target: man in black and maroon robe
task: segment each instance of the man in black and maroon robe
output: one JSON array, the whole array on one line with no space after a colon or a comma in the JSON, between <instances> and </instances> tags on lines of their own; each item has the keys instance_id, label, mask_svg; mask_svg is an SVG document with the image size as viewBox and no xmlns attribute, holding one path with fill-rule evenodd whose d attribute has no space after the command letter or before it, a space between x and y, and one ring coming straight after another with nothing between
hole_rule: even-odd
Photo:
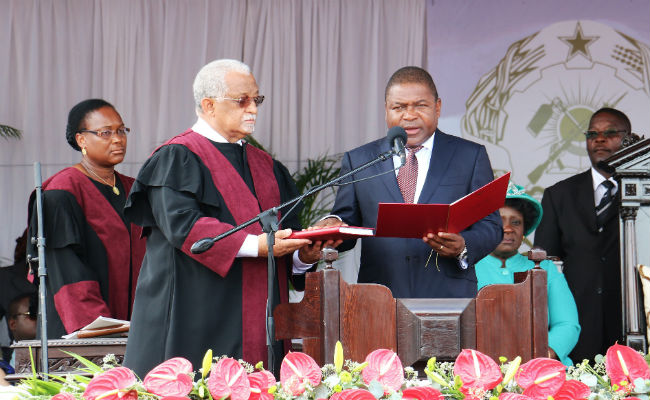
<instances>
[{"instance_id":1,"label":"man in black and maroon robe","mask_svg":"<svg viewBox=\"0 0 650 400\"><path fill-rule=\"evenodd\" d=\"M259 224L254 224L218 242L208 251L194 256L190 251L192 244L199 239L216 236L297 195L297 190L287 169L264 152L240 140L253 131L258 107L263 100L254 78L246 65L234 60L217 60L203 67L194 81L194 95L199 119L191 129L171 139L155 151L142 167L125 208L126 218L143 227L147 238L147 249L136 292L136 298L125 363L142 377L159 363L169 358L180 356L190 360L196 370L200 366L203 355L209 348L217 355L227 355L254 363L267 360L265 317L267 293L266 237ZM310 244L307 240L283 239L291 233L285 229L277 232L275 250L277 268L274 304L288 301L287 278L303 275L319 257L321 243ZM296 213L291 213L284 222L282 228L300 229Z\"/></svg>"}]
</instances>

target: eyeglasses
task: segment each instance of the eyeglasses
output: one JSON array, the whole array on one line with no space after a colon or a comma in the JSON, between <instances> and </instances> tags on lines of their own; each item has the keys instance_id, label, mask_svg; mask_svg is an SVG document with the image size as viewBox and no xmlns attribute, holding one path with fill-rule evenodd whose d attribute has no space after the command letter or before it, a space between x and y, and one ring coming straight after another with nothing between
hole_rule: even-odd
<instances>
[{"instance_id":1,"label":"eyeglasses","mask_svg":"<svg viewBox=\"0 0 650 400\"><path fill-rule=\"evenodd\" d=\"M603 134L605 138L609 139L610 138L614 138L619 137L627 133L627 131L625 130L619 130L612 129L608 130L599 132L594 130L591 130L584 132L586 139L590 140L595 138L601 133Z\"/></svg>"},{"instance_id":2,"label":"eyeglasses","mask_svg":"<svg viewBox=\"0 0 650 400\"><path fill-rule=\"evenodd\" d=\"M37 316L32 314L29 312L22 312L24 313L19 313L15 314L11 317L16 318L19 316L25 316L29 318L29 319L36 320L37 318Z\"/></svg>"},{"instance_id":3,"label":"eyeglasses","mask_svg":"<svg viewBox=\"0 0 650 400\"><path fill-rule=\"evenodd\" d=\"M235 98L225 97L215 98L218 100L227 100L235 102L242 108L245 108L249 106L252 100L254 102L256 106L260 106L263 102L265 98L265 96L258 96L253 97L245 96L244 96L240 98Z\"/></svg>"},{"instance_id":4,"label":"eyeglasses","mask_svg":"<svg viewBox=\"0 0 650 400\"><path fill-rule=\"evenodd\" d=\"M115 130L105 129L100 131L88 130L80 130L79 132L81 133L86 132L91 133L103 139L110 139L115 132L118 136L124 137L130 132L130 128L122 127Z\"/></svg>"}]
</instances>

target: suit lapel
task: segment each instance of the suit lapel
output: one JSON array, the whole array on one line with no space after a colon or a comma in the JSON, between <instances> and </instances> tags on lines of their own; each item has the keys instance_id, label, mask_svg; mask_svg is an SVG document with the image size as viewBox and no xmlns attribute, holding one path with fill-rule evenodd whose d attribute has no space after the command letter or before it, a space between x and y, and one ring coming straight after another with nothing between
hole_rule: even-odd
<instances>
[{"instance_id":1,"label":"suit lapel","mask_svg":"<svg viewBox=\"0 0 650 400\"><path fill-rule=\"evenodd\" d=\"M456 149L449 145L449 136L441 131L436 130L434 138L433 149L425 182L419 198L418 203L429 203L433 197L437 189L444 174L437 172L442 171L446 171Z\"/></svg>"},{"instance_id":2,"label":"suit lapel","mask_svg":"<svg viewBox=\"0 0 650 400\"><path fill-rule=\"evenodd\" d=\"M391 157L390 159L376 164L375 168L372 168L372 173L369 175L383 174L375 178L381 181L390 197L392 202L399 203L405 202L398 185L395 172L393 171L394 165ZM375 159L381 153L391 150L388 140L380 140L377 153L370 156Z\"/></svg>"},{"instance_id":3,"label":"suit lapel","mask_svg":"<svg viewBox=\"0 0 650 400\"><path fill-rule=\"evenodd\" d=\"M593 181L591 175L591 170L587 170L586 172L582 173L580 179L577 183L577 187L575 189L575 208L579 214L582 214L582 220L587 222L589 228L593 231L597 230L596 214L595 209L594 198Z\"/></svg>"}]
</instances>

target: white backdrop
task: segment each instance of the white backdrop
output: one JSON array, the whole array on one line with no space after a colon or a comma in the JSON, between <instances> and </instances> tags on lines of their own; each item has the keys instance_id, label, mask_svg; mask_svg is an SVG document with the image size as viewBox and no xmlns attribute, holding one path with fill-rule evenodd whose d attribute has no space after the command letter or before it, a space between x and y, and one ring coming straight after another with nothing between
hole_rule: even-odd
<instances>
[{"instance_id":1,"label":"white backdrop","mask_svg":"<svg viewBox=\"0 0 650 400\"><path fill-rule=\"evenodd\" d=\"M256 137L293 171L302 160L327 153L339 153L384 135L383 88L390 74L403 65L426 65L426 0L166 0L0 0L0 123L20 128L25 136L20 140L0 140L0 265L12 263L14 240L26 226L26 200L34 185L32 162L42 162L44 179L79 160L80 154L66 145L65 136L66 115L72 106L84 98L101 97L114 104L131 130L126 160L117 170L133 176L153 149L168 138L190 127L195 119L190 86L198 69L207 62L219 58L241 59L252 67L261 91L267 98L260 111Z\"/></svg>"}]
</instances>

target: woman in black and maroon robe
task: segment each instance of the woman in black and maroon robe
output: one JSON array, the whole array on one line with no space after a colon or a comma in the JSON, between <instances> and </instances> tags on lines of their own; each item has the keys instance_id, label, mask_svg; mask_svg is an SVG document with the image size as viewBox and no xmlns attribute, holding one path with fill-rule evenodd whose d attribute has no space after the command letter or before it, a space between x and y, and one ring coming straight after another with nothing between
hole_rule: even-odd
<instances>
[{"instance_id":1,"label":"woman in black and maroon robe","mask_svg":"<svg viewBox=\"0 0 650 400\"><path fill-rule=\"evenodd\" d=\"M69 113L66 139L71 146L82 154L80 162L57 173L43 183L43 227L46 240L45 255L47 270L47 334L49 338L57 338L80 329L100 316L126 320L130 319L135 287L145 247L140 228L125 221L123 211L126 199L133 183L133 178L117 173L113 167L122 162L126 151L128 129L113 106L102 99L89 99L77 104ZM33 195L30 201L30 237L38 236L35 204ZM30 252L34 257L37 253L37 249L32 244Z\"/></svg>"}]
</instances>

